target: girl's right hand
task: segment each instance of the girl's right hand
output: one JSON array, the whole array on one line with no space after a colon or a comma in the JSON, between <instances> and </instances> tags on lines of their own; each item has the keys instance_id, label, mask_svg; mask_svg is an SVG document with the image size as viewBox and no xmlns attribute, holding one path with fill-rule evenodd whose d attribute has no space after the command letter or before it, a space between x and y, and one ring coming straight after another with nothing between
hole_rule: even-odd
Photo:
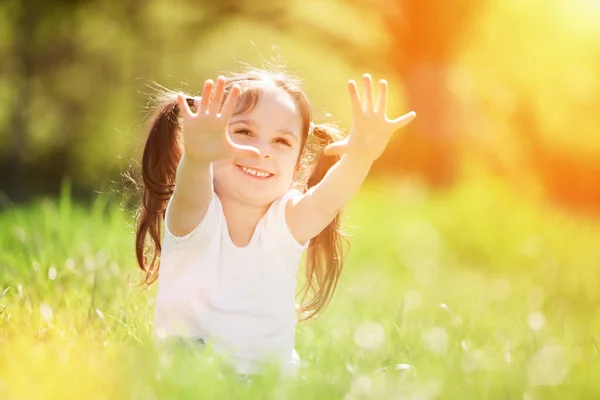
<instances>
[{"instance_id":1,"label":"girl's right hand","mask_svg":"<svg viewBox=\"0 0 600 400\"><path fill-rule=\"evenodd\" d=\"M240 91L237 85L233 85L221 109L226 79L220 75L215 85L212 80L205 81L203 92L195 113L191 111L184 95L180 92L177 99L181 114L184 120L183 128L184 148L185 157L199 163L207 163L231 157L234 153L242 157L260 157L260 151L254 147L239 145L231 141L228 132L228 125L236 106Z\"/></svg>"}]
</instances>

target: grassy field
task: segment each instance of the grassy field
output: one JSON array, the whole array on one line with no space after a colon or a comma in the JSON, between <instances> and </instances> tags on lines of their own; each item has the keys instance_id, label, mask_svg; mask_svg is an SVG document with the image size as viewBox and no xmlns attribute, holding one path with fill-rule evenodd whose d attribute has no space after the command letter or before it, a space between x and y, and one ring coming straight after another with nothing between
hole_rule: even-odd
<instances>
[{"instance_id":1,"label":"grassy field","mask_svg":"<svg viewBox=\"0 0 600 400\"><path fill-rule=\"evenodd\" d=\"M60 198L5 210L0 216L0 399L161 399L166 398L365 399L587 399L600 398L600 221L573 216L531 200L491 180L475 179L443 194L432 195L413 182L366 186L348 207L345 222L352 250L332 304L317 320L298 324L297 349L304 362L300 378L284 380L271 371L249 382L235 377L210 350L158 346L150 340L155 289L144 290L129 286L139 278L133 252L132 217L102 195L89 207L73 204L67 190Z\"/></svg>"}]
</instances>

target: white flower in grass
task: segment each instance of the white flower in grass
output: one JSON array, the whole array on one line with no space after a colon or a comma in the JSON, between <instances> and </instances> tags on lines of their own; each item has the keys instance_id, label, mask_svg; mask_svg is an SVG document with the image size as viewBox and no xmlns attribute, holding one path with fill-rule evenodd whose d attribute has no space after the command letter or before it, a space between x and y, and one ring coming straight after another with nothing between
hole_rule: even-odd
<instances>
[{"instance_id":1,"label":"white flower in grass","mask_svg":"<svg viewBox=\"0 0 600 400\"><path fill-rule=\"evenodd\" d=\"M439 327L434 327L425 332L422 339L425 346L430 352L441 355L446 353L448 341L448 337L446 332L443 328Z\"/></svg>"},{"instance_id":2,"label":"white flower in grass","mask_svg":"<svg viewBox=\"0 0 600 400\"><path fill-rule=\"evenodd\" d=\"M50 321L53 317L53 311L51 307L47 304L46 305L45 303L40 305L40 313L43 319L47 320L45 321Z\"/></svg>"},{"instance_id":3,"label":"white flower in grass","mask_svg":"<svg viewBox=\"0 0 600 400\"><path fill-rule=\"evenodd\" d=\"M539 331L545 327L546 323L546 319L544 315L540 312L539 311L533 313L529 315L528 320L528 324L530 328L536 331Z\"/></svg>"},{"instance_id":4,"label":"white flower in grass","mask_svg":"<svg viewBox=\"0 0 600 400\"><path fill-rule=\"evenodd\" d=\"M373 387L373 383L371 379L367 376L363 375L359 375L352 381L351 386L349 393L345 396L345 400L368 398L371 392Z\"/></svg>"},{"instance_id":5,"label":"white flower in grass","mask_svg":"<svg viewBox=\"0 0 600 400\"><path fill-rule=\"evenodd\" d=\"M567 361L567 353L563 346L557 345L547 345L538 351L532 358L528 367L528 381L531 386L551 386L561 384L567 376L569 368Z\"/></svg>"},{"instance_id":6,"label":"white flower in grass","mask_svg":"<svg viewBox=\"0 0 600 400\"><path fill-rule=\"evenodd\" d=\"M354 365L349 362L346 363L346 368L349 373L353 375L354 375L358 372L358 368Z\"/></svg>"},{"instance_id":7,"label":"white flower in grass","mask_svg":"<svg viewBox=\"0 0 600 400\"><path fill-rule=\"evenodd\" d=\"M53 266L51 266L48 270L48 278L52 281L56 279L57 275L57 271L55 267Z\"/></svg>"},{"instance_id":8,"label":"white flower in grass","mask_svg":"<svg viewBox=\"0 0 600 400\"><path fill-rule=\"evenodd\" d=\"M155 332L156 336L159 340L163 340L167 339L167 333L165 329L163 328L158 327Z\"/></svg>"},{"instance_id":9,"label":"white flower in grass","mask_svg":"<svg viewBox=\"0 0 600 400\"><path fill-rule=\"evenodd\" d=\"M73 271L75 270L75 262L73 258L68 258L65 263L65 266L68 270Z\"/></svg>"},{"instance_id":10,"label":"white flower in grass","mask_svg":"<svg viewBox=\"0 0 600 400\"><path fill-rule=\"evenodd\" d=\"M385 332L383 327L379 323L375 322L364 322L355 330L354 335L354 340L357 345L367 350L376 350L384 344L385 340Z\"/></svg>"},{"instance_id":11,"label":"white flower in grass","mask_svg":"<svg viewBox=\"0 0 600 400\"><path fill-rule=\"evenodd\" d=\"M395 372L399 374L402 379L411 379L416 377L416 369L412 366L408 364L397 364L395 367Z\"/></svg>"},{"instance_id":12,"label":"white flower in grass","mask_svg":"<svg viewBox=\"0 0 600 400\"><path fill-rule=\"evenodd\" d=\"M394 366L389 366L377 369L377 372L394 373L398 375L402 379L414 378L416 375L416 369L409 364L398 364Z\"/></svg>"}]
</instances>

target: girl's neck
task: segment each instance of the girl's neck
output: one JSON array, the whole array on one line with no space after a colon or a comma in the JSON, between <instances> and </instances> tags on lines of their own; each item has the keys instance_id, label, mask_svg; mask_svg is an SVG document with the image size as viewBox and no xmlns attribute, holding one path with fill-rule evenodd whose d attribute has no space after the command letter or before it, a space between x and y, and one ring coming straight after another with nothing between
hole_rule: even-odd
<instances>
[{"instance_id":1,"label":"girl's neck","mask_svg":"<svg viewBox=\"0 0 600 400\"><path fill-rule=\"evenodd\" d=\"M248 245L252 238L259 222L269 208L270 204L259 206L247 203L226 195L219 196L222 206L231 241L237 246L242 247Z\"/></svg>"}]
</instances>

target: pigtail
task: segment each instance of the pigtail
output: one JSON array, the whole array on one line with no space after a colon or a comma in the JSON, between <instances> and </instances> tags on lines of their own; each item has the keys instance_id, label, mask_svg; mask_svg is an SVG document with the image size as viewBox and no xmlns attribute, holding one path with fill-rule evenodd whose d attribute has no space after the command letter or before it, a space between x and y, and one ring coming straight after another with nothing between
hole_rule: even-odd
<instances>
[{"instance_id":1,"label":"pigtail","mask_svg":"<svg viewBox=\"0 0 600 400\"><path fill-rule=\"evenodd\" d=\"M141 169L142 181L139 188L142 201L137 214L136 227L136 254L138 265L146 274L143 282L149 285L157 279L159 266L158 262L161 250L162 226L166 210L166 206L174 191L176 171L182 155L181 130L179 119L179 109L176 94L169 94L164 99L151 119L150 130L143 152ZM193 98L188 98L187 101L191 108L194 102Z\"/></svg>"},{"instance_id":2,"label":"pigtail","mask_svg":"<svg viewBox=\"0 0 600 400\"><path fill-rule=\"evenodd\" d=\"M341 220L341 213L338 213L326 228L310 241L306 255L306 282L302 290L302 305L301 312L308 315L303 319L308 319L316 315L327 306L336 288L342 269L344 261L344 238L340 230ZM329 125L313 125L311 137L317 142L313 151L312 169L306 183L306 189L310 189L321 181L332 166L339 160L339 156L328 156L323 153L325 146L342 138L342 134L336 127ZM307 296L312 293L310 301L305 303Z\"/></svg>"}]
</instances>

